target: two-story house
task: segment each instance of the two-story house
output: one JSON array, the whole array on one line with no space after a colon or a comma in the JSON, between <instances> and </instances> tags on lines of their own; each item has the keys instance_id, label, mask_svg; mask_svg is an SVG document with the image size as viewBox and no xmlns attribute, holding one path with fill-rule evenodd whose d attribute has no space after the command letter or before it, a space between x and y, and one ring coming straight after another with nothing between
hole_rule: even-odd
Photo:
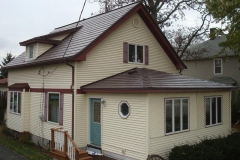
<instances>
[{"instance_id":1,"label":"two-story house","mask_svg":"<svg viewBox=\"0 0 240 160\"><path fill-rule=\"evenodd\" d=\"M182 72L184 76L185 75L195 77L212 81L229 85L238 86L240 85L240 70L239 72L240 64L238 58L234 53L234 52L229 49L226 49L226 53L219 54L222 49L219 45L219 43L226 41L226 35L221 35L219 36L214 36L208 40L203 42L204 43L196 44L190 47L190 51L194 53L195 51L198 55L199 54L197 58L190 57L184 58L184 61L187 66L187 69ZM232 96L236 100L237 92L238 91L234 91ZM214 28L210 28L210 34L214 35ZM198 53L198 51L202 52L203 53Z\"/></svg>"},{"instance_id":2,"label":"two-story house","mask_svg":"<svg viewBox=\"0 0 240 160\"><path fill-rule=\"evenodd\" d=\"M183 143L199 141L201 137L212 137L220 135L227 135L231 129L230 115L231 97L231 92L235 87L180 75L179 71L186 68L162 32L141 3L135 3L115 10L54 29L51 33L22 42L19 44L26 47L26 51L4 67L9 71L8 84L8 98L7 124L10 129L20 132L27 131L35 137L42 139L48 143L51 139L51 129L61 127L69 133L77 145L83 149L88 145L99 148L104 155L117 159L145 159L151 154L158 154L165 157L172 147Z\"/></svg>"}]
</instances>

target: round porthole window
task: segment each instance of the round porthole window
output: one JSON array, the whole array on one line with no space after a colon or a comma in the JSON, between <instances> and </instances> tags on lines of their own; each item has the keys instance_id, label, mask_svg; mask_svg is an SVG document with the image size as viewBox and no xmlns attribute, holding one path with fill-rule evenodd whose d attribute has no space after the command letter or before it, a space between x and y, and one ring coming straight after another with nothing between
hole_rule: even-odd
<instances>
[{"instance_id":1,"label":"round porthole window","mask_svg":"<svg viewBox=\"0 0 240 160\"><path fill-rule=\"evenodd\" d=\"M134 27L137 27L135 28L139 27L140 23L140 21L138 17L134 17L136 18L133 18L133 23Z\"/></svg>"},{"instance_id":2,"label":"round porthole window","mask_svg":"<svg viewBox=\"0 0 240 160\"><path fill-rule=\"evenodd\" d=\"M121 101L123 102L120 102L119 107L119 113L122 118L127 118L130 114L130 108L129 104L125 101Z\"/></svg>"}]
</instances>

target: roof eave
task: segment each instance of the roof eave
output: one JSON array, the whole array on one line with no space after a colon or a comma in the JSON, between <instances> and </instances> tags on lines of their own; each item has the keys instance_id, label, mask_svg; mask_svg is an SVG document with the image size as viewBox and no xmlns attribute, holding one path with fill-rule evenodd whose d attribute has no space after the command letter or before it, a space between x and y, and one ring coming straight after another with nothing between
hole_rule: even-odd
<instances>
[{"instance_id":1,"label":"roof eave","mask_svg":"<svg viewBox=\"0 0 240 160\"><path fill-rule=\"evenodd\" d=\"M217 91L227 91L236 90L239 88L237 87L231 87L227 88L116 88L81 88L82 93L83 92L90 93L110 93L118 92L116 93L133 93L137 92L142 93L150 93L148 92L157 93L176 92L200 92L204 91L205 92L210 91L208 92Z\"/></svg>"}]
</instances>

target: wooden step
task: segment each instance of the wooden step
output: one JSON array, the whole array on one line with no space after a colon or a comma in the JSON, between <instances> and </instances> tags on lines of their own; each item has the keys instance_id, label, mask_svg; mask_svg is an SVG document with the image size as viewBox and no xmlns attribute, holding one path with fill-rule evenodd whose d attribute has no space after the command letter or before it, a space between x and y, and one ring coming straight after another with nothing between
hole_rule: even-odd
<instances>
[{"instance_id":1,"label":"wooden step","mask_svg":"<svg viewBox=\"0 0 240 160\"><path fill-rule=\"evenodd\" d=\"M88 157L88 152L82 151L82 149L79 153L79 158L83 158Z\"/></svg>"},{"instance_id":2,"label":"wooden step","mask_svg":"<svg viewBox=\"0 0 240 160\"><path fill-rule=\"evenodd\" d=\"M78 159L80 160L93 160L93 158L89 156L82 158Z\"/></svg>"},{"instance_id":3,"label":"wooden step","mask_svg":"<svg viewBox=\"0 0 240 160\"><path fill-rule=\"evenodd\" d=\"M68 158L66 154L63 153L65 152L54 151L50 151L50 155L51 157L56 159L59 160L68 160Z\"/></svg>"}]
</instances>

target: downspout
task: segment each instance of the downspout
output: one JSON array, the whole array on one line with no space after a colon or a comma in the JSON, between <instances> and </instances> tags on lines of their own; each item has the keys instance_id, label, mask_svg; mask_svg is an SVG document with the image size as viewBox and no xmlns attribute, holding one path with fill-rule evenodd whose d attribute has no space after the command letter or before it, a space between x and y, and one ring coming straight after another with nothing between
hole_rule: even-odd
<instances>
[{"instance_id":1,"label":"downspout","mask_svg":"<svg viewBox=\"0 0 240 160\"><path fill-rule=\"evenodd\" d=\"M72 69L72 82L71 86L72 94L72 138L74 141L74 88L73 90L74 82L74 66L70 64L66 61L65 60L65 64L71 67Z\"/></svg>"}]
</instances>

